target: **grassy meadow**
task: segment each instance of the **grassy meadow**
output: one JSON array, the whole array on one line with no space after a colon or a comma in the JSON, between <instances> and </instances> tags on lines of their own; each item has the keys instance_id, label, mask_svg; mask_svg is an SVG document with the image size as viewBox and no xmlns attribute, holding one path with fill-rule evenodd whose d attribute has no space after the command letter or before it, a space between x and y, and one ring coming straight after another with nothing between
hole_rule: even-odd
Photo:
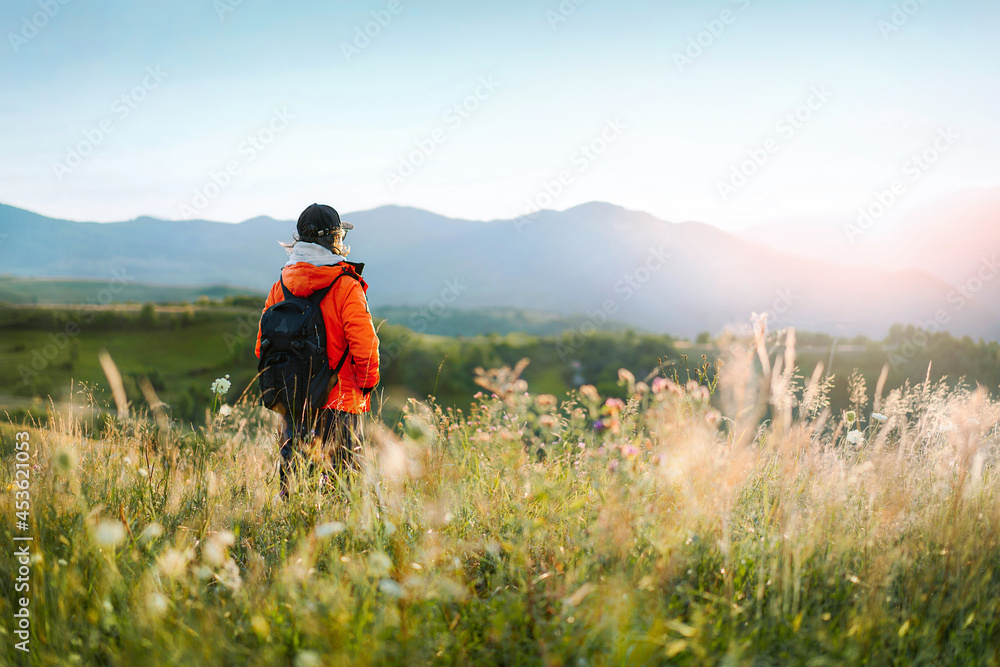
<instances>
[{"instance_id":1,"label":"grassy meadow","mask_svg":"<svg viewBox=\"0 0 1000 667\"><path fill-rule=\"evenodd\" d=\"M829 409L831 383L820 373L798 376L794 333L778 347L762 339L728 342L717 367L706 367L689 382L619 373L616 399L587 384L558 398L526 383L524 364L476 372L480 392L467 410L410 400L398 431L370 421L369 447L357 470L320 489L317 476L302 473L289 502L276 502L275 429L270 415L247 401L193 430L155 408L94 420L92 395L81 389L43 425L9 424L3 428L0 507L14 516L15 431L29 433L32 553L30 657L14 651L9 620L2 624L5 663L143 665L533 664L548 665L759 664L996 664L1000 659L1000 504L997 475L999 405L984 389L930 382L893 388L853 376L847 411ZM15 566L0 558L1 614L13 617ZM4 553L12 550L12 518L0 524Z\"/></svg>"},{"instance_id":2,"label":"grassy meadow","mask_svg":"<svg viewBox=\"0 0 1000 667\"><path fill-rule=\"evenodd\" d=\"M12 304L58 305L75 304L142 303L149 302L164 303L193 302L199 299L211 299L220 300L228 297L251 296L261 296L252 290L222 285L190 287L166 285L152 285L123 280L119 282L113 281L48 278L23 278L0 274L0 302Z\"/></svg>"}]
</instances>

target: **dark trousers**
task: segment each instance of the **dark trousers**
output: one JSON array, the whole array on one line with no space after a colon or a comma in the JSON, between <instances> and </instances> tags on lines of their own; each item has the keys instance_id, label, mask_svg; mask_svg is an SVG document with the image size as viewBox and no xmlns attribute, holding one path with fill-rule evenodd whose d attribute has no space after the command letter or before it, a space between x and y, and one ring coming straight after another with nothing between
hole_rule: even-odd
<instances>
[{"instance_id":1,"label":"dark trousers","mask_svg":"<svg viewBox=\"0 0 1000 667\"><path fill-rule=\"evenodd\" d=\"M287 494L290 472L297 464L297 459L303 457L308 461L310 470L342 471L354 465L355 459L360 452L363 435L361 415L325 408L313 413L310 419L296 425L290 415L286 414L283 419L280 474L281 494Z\"/></svg>"}]
</instances>

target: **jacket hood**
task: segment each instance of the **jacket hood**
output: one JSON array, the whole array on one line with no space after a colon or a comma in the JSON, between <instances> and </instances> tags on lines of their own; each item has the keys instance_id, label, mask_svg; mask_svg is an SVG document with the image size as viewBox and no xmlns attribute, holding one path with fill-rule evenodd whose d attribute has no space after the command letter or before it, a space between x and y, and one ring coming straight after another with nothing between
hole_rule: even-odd
<instances>
[{"instance_id":1,"label":"jacket hood","mask_svg":"<svg viewBox=\"0 0 1000 667\"><path fill-rule=\"evenodd\" d=\"M295 296L304 297L328 286L342 273L346 273L359 282L363 290L367 293L368 285L361 275L365 264L343 261L331 266L318 266L305 262L300 262L283 268L281 274L284 284Z\"/></svg>"}]
</instances>

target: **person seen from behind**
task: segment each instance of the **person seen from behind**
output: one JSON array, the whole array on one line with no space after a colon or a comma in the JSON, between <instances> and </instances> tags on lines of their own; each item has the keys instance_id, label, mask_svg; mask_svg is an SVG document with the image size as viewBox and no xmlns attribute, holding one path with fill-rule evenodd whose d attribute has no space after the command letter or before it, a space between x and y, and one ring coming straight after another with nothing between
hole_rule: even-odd
<instances>
[{"instance_id":1,"label":"person seen from behind","mask_svg":"<svg viewBox=\"0 0 1000 667\"><path fill-rule=\"evenodd\" d=\"M290 256L267 297L258 331L256 353L260 361L260 378L263 404L282 415L283 423L280 450L280 498L288 497L289 480L296 458L302 455L326 473L350 466L360 449L363 436L362 415L370 410L371 393L379 382L379 342L366 299L368 285L361 275L365 264L346 261L350 248L344 238L353 225L341 220L335 208L313 203L298 218L296 236L293 244L283 244Z\"/></svg>"}]
</instances>

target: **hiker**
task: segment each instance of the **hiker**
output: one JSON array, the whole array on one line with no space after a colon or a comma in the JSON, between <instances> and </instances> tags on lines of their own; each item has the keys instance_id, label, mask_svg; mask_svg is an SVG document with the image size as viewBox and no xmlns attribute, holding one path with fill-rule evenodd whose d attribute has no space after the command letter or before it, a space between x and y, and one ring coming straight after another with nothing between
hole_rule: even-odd
<instances>
[{"instance_id":1,"label":"hiker","mask_svg":"<svg viewBox=\"0 0 1000 667\"><path fill-rule=\"evenodd\" d=\"M353 462L363 438L361 414L370 411L370 394L379 382L379 343L366 300L367 284L361 276L365 264L345 261L351 247L343 240L353 225L342 221L337 211L328 205L312 204L299 216L294 244L283 244L290 257L268 295L260 323L256 345L263 404L283 415L280 470L280 498L288 496L289 475L296 453L311 454L312 463L340 471ZM308 451L296 452L295 441L303 443Z\"/></svg>"}]
</instances>

